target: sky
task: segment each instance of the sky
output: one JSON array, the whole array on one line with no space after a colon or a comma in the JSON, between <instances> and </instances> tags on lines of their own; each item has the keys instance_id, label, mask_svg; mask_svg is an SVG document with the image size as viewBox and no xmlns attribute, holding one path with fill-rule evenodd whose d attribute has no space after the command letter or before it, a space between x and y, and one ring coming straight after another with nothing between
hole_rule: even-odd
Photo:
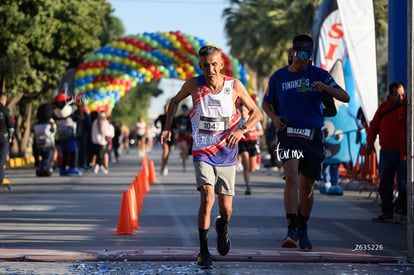
<instances>
[{"instance_id":1,"label":"sky","mask_svg":"<svg viewBox=\"0 0 414 275\"><path fill-rule=\"evenodd\" d=\"M149 32L154 32L161 31L165 32L172 31L180 31L189 35L197 37L213 44L223 49L227 54L229 50L224 30L224 20L222 17L223 10L230 6L229 1L225 0L108 0L114 10L114 15L121 19L125 28L125 35ZM152 119L163 112L163 107L167 100L177 92L183 83L177 80L162 80L159 88L164 91L163 95L153 99L151 105L148 116Z\"/></svg>"}]
</instances>

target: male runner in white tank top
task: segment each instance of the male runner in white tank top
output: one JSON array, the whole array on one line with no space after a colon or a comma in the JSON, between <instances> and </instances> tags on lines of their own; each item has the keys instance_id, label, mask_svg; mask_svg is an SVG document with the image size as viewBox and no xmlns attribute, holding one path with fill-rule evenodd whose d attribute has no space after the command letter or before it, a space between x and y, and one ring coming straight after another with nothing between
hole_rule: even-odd
<instances>
[{"instance_id":1,"label":"male runner in white tank top","mask_svg":"<svg viewBox=\"0 0 414 275\"><path fill-rule=\"evenodd\" d=\"M215 225L217 233L217 249L220 255L225 255L229 252L230 244L227 228L232 212L232 207L235 185L238 143L247 129L253 128L262 118L262 114L242 83L238 80L222 74L221 71L224 65L220 49L213 46L203 46L199 51L200 61L199 65L204 75L188 79L177 94L171 99L167 115L166 125L161 135L161 143L170 139L171 133L171 124L180 102L188 96L191 96L194 108L189 114L192 122L193 142L192 153L196 176L197 188L200 192L200 205L198 215L198 221L200 244L200 252L197 258L197 264L204 268L212 268L212 263L207 244L211 212L215 198L215 193L218 193L218 203L220 216L216 218ZM237 110L235 102L239 99L249 111L250 116L243 126L239 126L240 114Z\"/></svg>"}]
</instances>

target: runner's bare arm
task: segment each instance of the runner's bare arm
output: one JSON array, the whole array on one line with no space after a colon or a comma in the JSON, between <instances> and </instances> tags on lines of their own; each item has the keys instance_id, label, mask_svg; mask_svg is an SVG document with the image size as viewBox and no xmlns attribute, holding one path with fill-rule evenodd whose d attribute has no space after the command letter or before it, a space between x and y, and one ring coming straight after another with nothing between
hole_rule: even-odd
<instances>
[{"instance_id":1,"label":"runner's bare arm","mask_svg":"<svg viewBox=\"0 0 414 275\"><path fill-rule=\"evenodd\" d=\"M245 124L248 130L256 126L258 122L262 120L263 118L262 114L256 103L248 93L248 92L243 84L238 80L236 80L234 84L234 89L236 93L236 94L243 104L249 111L249 117Z\"/></svg>"}]
</instances>

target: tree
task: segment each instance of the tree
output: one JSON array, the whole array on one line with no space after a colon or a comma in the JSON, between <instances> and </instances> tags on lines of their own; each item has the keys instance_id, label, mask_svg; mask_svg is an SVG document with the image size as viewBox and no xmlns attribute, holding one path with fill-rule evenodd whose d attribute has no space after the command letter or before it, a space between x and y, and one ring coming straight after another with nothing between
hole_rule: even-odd
<instances>
[{"instance_id":1,"label":"tree","mask_svg":"<svg viewBox=\"0 0 414 275\"><path fill-rule=\"evenodd\" d=\"M107 43L113 39L113 17L111 13L111 6L104 0L3 0L0 9L0 24L2 31L0 35L0 80L2 84L2 90L7 92L11 104L8 105L12 110L16 118L16 145L12 150L11 155L24 155L26 151L30 134L30 126L33 112L41 101L50 101L54 90L58 87L59 81L66 69L77 66L94 50Z\"/></svg>"},{"instance_id":2,"label":"tree","mask_svg":"<svg viewBox=\"0 0 414 275\"><path fill-rule=\"evenodd\" d=\"M126 93L122 99L115 106L112 112L112 117L114 121L120 122L120 121L124 122L129 128L133 129L139 117L143 117L147 121L147 111L149 107L151 97L156 97L162 93L162 90L158 89L159 80L158 80L147 83L144 83L137 86Z\"/></svg>"},{"instance_id":3,"label":"tree","mask_svg":"<svg viewBox=\"0 0 414 275\"><path fill-rule=\"evenodd\" d=\"M384 88L382 87L382 83L387 83L388 56L388 0L374 0L374 7L375 25L376 35L377 57L378 79L379 89L378 94L379 102L382 102L382 99L384 99Z\"/></svg>"}]
</instances>

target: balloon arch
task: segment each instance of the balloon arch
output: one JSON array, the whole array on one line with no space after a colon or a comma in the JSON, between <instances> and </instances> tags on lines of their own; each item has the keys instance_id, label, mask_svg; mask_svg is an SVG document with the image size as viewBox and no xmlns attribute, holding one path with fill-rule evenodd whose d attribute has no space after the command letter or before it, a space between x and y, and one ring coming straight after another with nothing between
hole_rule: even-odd
<instances>
[{"instance_id":1,"label":"balloon arch","mask_svg":"<svg viewBox=\"0 0 414 275\"><path fill-rule=\"evenodd\" d=\"M103 110L110 114L115 104L133 87L139 84L162 78L171 78L184 80L203 73L198 66L199 61L197 52L199 48L210 43L196 37L185 34L179 31L171 31L131 35L118 39L114 42L97 50L90 56L76 69L74 90L76 99L83 102L87 112ZM222 53L224 64L223 73L238 79L245 85L250 94L252 94L252 84L246 69L234 58L229 54Z\"/></svg>"}]
</instances>

